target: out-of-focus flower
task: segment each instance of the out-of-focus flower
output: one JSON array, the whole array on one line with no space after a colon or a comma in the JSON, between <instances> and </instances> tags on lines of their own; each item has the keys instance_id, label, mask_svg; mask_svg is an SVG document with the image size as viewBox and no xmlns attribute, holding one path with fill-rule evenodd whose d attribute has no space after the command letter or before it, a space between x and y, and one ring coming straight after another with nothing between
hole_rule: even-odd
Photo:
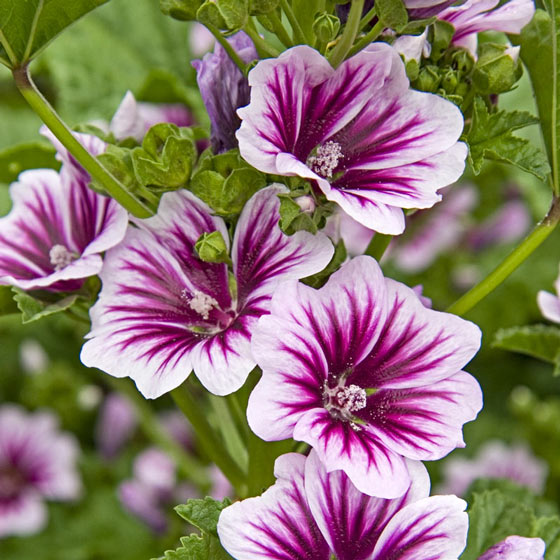
<instances>
[{"instance_id":1,"label":"out-of-focus flower","mask_svg":"<svg viewBox=\"0 0 560 560\"><path fill-rule=\"evenodd\" d=\"M177 410L167 410L158 415L159 420L164 428L169 434L176 441L185 449L189 449L193 442L193 435L190 425L183 414Z\"/></svg>"},{"instance_id":2,"label":"out-of-focus flower","mask_svg":"<svg viewBox=\"0 0 560 560\"><path fill-rule=\"evenodd\" d=\"M190 27L188 40L192 55L197 56L202 56L212 49L215 42L215 38L209 30L203 25L199 23L193 23Z\"/></svg>"},{"instance_id":3,"label":"out-of-focus flower","mask_svg":"<svg viewBox=\"0 0 560 560\"><path fill-rule=\"evenodd\" d=\"M546 462L534 456L526 446L520 444L509 446L498 440L493 440L484 444L473 459L451 458L445 461L442 466L443 482L438 488L438 493L452 493L460 496L464 494L473 481L479 478L502 478L511 480L530 489L539 494L543 491L548 469Z\"/></svg>"},{"instance_id":4,"label":"out-of-focus flower","mask_svg":"<svg viewBox=\"0 0 560 560\"><path fill-rule=\"evenodd\" d=\"M305 277L320 271L327 265L333 254L332 244L325 235L298 232L292 236L285 235L278 226L280 201L277 196L285 187L274 185L257 192L246 204L237 224L232 247L233 278L224 263L206 262L199 259L194 247L202 233L219 231L229 250L229 235L223 220L213 215L208 206L186 190L163 194L156 217L135 221L136 227L130 227L123 242L106 254L101 277L103 286L99 299L91 309L92 329L82 350L81 359L85 365L99 368L116 377L131 377L146 397L155 398L181 384L193 370L203 385L211 392L222 395L237 391L255 365L250 348L250 339L258 318L268 312L270 299L278 284L288 279Z\"/></svg>"},{"instance_id":5,"label":"out-of-focus flower","mask_svg":"<svg viewBox=\"0 0 560 560\"><path fill-rule=\"evenodd\" d=\"M481 560L543 560L545 549L545 544L543 540L539 538L528 538L517 536L511 536L493 546L478 559Z\"/></svg>"},{"instance_id":6,"label":"out-of-focus flower","mask_svg":"<svg viewBox=\"0 0 560 560\"><path fill-rule=\"evenodd\" d=\"M451 6L438 14L438 18L452 24L455 29L452 41L455 45L465 47L475 56L477 49L477 33L484 31L500 31L513 34L519 34L524 26L528 24L534 15L535 7L533 0L512 0L496 8L500 0L468 0L457 6Z\"/></svg>"},{"instance_id":7,"label":"out-of-focus flower","mask_svg":"<svg viewBox=\"0 0 560 560\"><path fill-rule=\"evenodd\" d=\"M234 63L221 45L216 44L214 52L206 54L202 60L196 60L191 63L197 71L197 82L211 122L211 143L214 153L220 153L237 147L237 141L234 134L242 122L236 112L238 108L248 104L250 96L250 90L248 80ZM249 37L243 32L239 32L227 39L244 63L248 63L258 57L255 47Z\"/></svg>"},{"instance_id":8,"label":"out-of-focus flower","mask_svg":"<svg viewBox=\"0 0 560 560\"><path fill-rule=\"evenodd\" d=\"M123 239L128 223L127 212L112 199L98 194L89 189L81 173L75 173L64 163L60 173L46 169L25 171L19 176L19 180L11 185L10 192L13 202L13 208L7 216L0 219L0 284L15 286L25 290L42 289L55 292L78 290L87 277L95 275L102 269L101 253L116 245Z\"/></svg>"},{"instance_id":9,"label":"out-of-focus flower","mask_svg":"<svg viewBox=\"0 0 560 560\"><path fill-rule=\"evenodd\" d=\"M455 105L439 96L410 89L403 62L395 49L384 43L375 43L342 64L335 70L323 56L309 46L298 46L287 50L275 59L262 60L250 73L251 103L238 111L243 123L237 133L241 155L253 166L267 173L289 176L296 175L313 181L329 200L335 202L350 216L370 229L388 234L401 234L405 225L403 208L429 208L441 199L437 190L454 182L463 172L467 146L458 140L463 128L463 116Z\"/></svg>"},{"instance_id":10,"label":"out-of-focus flower","mask_svg":"<svg viewBox=\"0 0 560 560\"><path fill-rule=\"evenodd\" d=\"M47 524L47 510L43 499L68 501L77 499L81 491L80 478L76 468L79 449L73 437L58 430L56 418L52 414L45 412L30 414L16 405L3 405L0 409L0 536L32 534L42 529Z\"/></svg>"},{"instance_id":11,"label":"out-of-focus flower","mask_svg":"<svg viewBox=\"0 0 560 560\"><path fill-rule=\"evenodd\" d=\"M439 459L457 447L463 447L462 425L475 418L482 406L481 390L475 379L461 369L476 353L480 344L480 330L473 324L454 315L434 311L425 307L414 292L403 284L384 278L374 258L362 256L345 263L320 290L316 290L295 281L285 282L278 287L272 299L271 314L260 319L252 341L252 351L264 374L250 396L247 414L249 423L254 432L268 442L292 437L313 447L329 472L342 470L362 493L387 498L402 496L411 482L406 458L417 460Z\"/></svg>"},{"instance_id":12,"label":"out-of-focus flower","mask_svg":"<svg viewBox=\"0 0 560 560\"><path fill-rule=\"evenodd\" d=\"M557 323L560 323L560 270L559 275L554 284L556 295L550 293L542 290L537 293L537 302L540 310L544 317L550 321Z\"/></svg>"},{"instance_id":13,"label":"out-of-focus flower","mask_svg":"<svg viewBox=\"0 0 560 560\"><path fill-rule=\"evenodd\" d=\"M118 393L113 392L106 397L100 410L95 430L95 438L97 446L100 452L105 459L110 459L114 458L128 441L132 435L137 425L137 418L133 407L127 398Z\"/></svg>"},{"instance_id":14,"label":"out-of-focus flower","mask_svg":"<svg viewBox=\"0 0 560 560\"><path fill-rule=\"evenodd\" d=\"M193 121L192 117L184 105L178 104L159 104L143 102L137 102L132 92L128 91L121 102L110 123L108 130L113 133L116 139L121 140L131 136L140 143L148 130L156 124L164 122L172 123L180 127L192 125Z\"/></svg>"},{"instance_id":15,"label":"out-of-focus flower","mask_svg":"<svg viewBox=\"0 0 560 560\"><path fill-rule=\"evenodd\" d=\"M360 493L343 472L328 472L313 450L308 457L293 453L281 456L276 460L275 469L276 483L261 496L235 503L222 511L218 523L218 532L222 545L237 560L269 559L274 560L329 560L334 557L340 560L432 559L439 560L457 558L465 547L468 524L464 501L454 496L429 496L429 479L423 464L410 461L411 484L409 489L402 497L392 500L374 498Z\"/></svg>"},{"instance_id":16,"label":"out-of-focus flower","mask_svg":"<svg viewBox=\"0 0 560 560\"><path fill-rule=\"evenodd\" d=\"M20 357L20 362L23 372L30 374L38 374L44 372L47 368L49 364L49 358L46 352L39 342L33 339L24 339L20 345L19 351Z\"/></svg>"}]
</instances>

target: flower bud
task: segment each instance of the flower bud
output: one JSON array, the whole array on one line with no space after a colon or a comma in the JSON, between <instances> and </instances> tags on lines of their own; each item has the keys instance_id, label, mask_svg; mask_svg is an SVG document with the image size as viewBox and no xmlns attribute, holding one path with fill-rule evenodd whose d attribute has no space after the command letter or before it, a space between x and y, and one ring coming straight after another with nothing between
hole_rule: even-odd
<instances>
[{"instance_id":1,"label":"flower bud","mask_svg":"<svg viewBox=\"0 0 560 560\"><path fill-rule=\"evenodd\" d=\"M327 43L335 39L340 28L340 22L339 18L326 12L322 12L318 14L313 23L313 30L318 40L324 43Z\"/></svg>"},{"instance_id":2,"label":"flower bud","mask_svg":"<svg viewBox=\"0 0 560 560\"><path fill-rule=\"evenodd\" d=\"M421 69L418 77L415 81L413 85L415 89L428 92L433 92L437 91L442 79L437 67L432 65L428 65Z\"/></svg>"},{"instance_id":3,"label":"flower bud","mask_svg":"<svg viewBox=\"0 0 560 560\"><path fill-rule=\"evenodd\" d=\"M202 4L202 0L160 0L160 8L163 13L170 16L175 19L182 21L188 21L195 20L197 11Z\"/></svg>"},{"instance_id":4,"label":"flower bud","mask_svg":"<svg viewBox=\"0 0 560 560\"><path fill-rule=\"evenodd\" d=\"M229 262L228 248L222 235L218 230L210 233L204 233L200 236L195 245L195 250L201 260L205 262L222 263Z\"/></svg>"}]
</instances>

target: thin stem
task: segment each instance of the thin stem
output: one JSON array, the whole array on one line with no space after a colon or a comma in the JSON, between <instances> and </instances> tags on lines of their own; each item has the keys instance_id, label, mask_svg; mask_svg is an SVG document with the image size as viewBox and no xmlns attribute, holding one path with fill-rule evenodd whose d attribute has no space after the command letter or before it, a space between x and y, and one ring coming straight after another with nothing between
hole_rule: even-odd
<instances>
[{"instance_id":1,"label":"thin stem","mask_svg":"<svg viewBox=\"0 0 560 560\"><path fill-rule=\"evenodd\" d=\"M293 37L295 44L306 44L307 42L303 31L296 16L293 11L291 4L286 0L280 0L280 4L282 9L286 15L290 24L292 28Z\"/></svg>"},{"instance_id":2,"label":"thin stem","mask_svg":"<svg viewBox=\"0 0 560 560\"><path fill-rule=\"evenodd\" d=\"M149 218L153 213L146 205L129 192L125 188L95 157L91 155L77 139L36 87L28 73L27 67L22 67L13 70L15 82L20 92L35 112L64 146L91 176L100 182L108 193L111 196L127 210L138 218Z\"/></svg>"},{"instance_id":3,"label":"thin stem","mask_svg":"<svg viewBox=\"0 0 560 560\"><path fill-rule=\"evenodd\" d=\"M547 215L519 245L485 278L450 306L447 311L460 316L464 315L497 287L529 257L555 229L560 219L560 198L554 197L551 207Z\"/></svg>"},{"instance_id":4,"label":"thin stem","mask_svg":"<svg viewBox=\"0 0 560 560\"><path fill-rule=\"evenodd\" d=\"M245 72L246 65L236 52L231 45L216 27L210 24L205 24L205 26L212 34L227 53L230 58L236 65L242 73L246 73Z\"/></svg>"},{"instance_id":5,"label":"thin stem","mask_svg":"<svg viewBox=\"0 0 560 560\"><path fill-rule=\"evenodd\" d=\"M228 479L237 491L241 494L244 489L245 477L241 469L225 450L222 442L206 418L206 414L200 406L197 400L191 393L188 381L172 391L171 395L177 405L189 421L198 437L198 441L201 447L210 460L214 462Z\"/></svg>"},{"instance_id":6,"label":"thin stem","mask_svg":"<svg viewBox=\"0 0 560 560\"><path fill-rule=\"evenodd\" d=\"M29 59L35 36L38 21L44 6L44 0L39 0L39 3L36 8L32 22L32 25L30 30L28 39L23 57L23 60L26 61Z\"/></svg>"},{"instance_id":7,"label":"thin stem","mask_svg":"<svg viewBox=\"0 0 560 560\"><path fill-rule=\"evenodd\" d=\"M126 395L136 411L142 431L155 443L171 456L174 460L178 469L184 477L201 487L208 487L209 481L205 466L188 453L164 428L148 403L138 392L129 381L108 377L108 383L116 390Z\"/></svg>"},{"instance_id":8,"label":"thin stem","mask_svg":"<svg viewBox=\"0 0 560 560\"><path fill-rule=\"evenodd\" d=\"M551 13L551 19L553 23L553 27L551 35L552 47L553 68L552 75L552 116L551 114L552 124L551 128L552 136L552 144L551 148L552 154L552 183L553 191L557 197L560 193L560 186L558 152L558 134L557 130L558 106L558 64L557 55L558 51L557 38L557 30L553 28L559 24L556 19L556 7L555 2L548 3Z\"/></svg>"},{"instance_id":9,"label":"thin stem","mask_svg":"<svg viewBox=\"0 0 560 560\"><path fill-rule=\"evenodd\" d=\"M364 0L353 0L351 6L347 21L342 36L332 51L329 57L329 61L334 68L337 68L343 61L351 49L358 32L364 4Z\"/></svg>"},{"instance_id":10,"label":"thin stem","mask_svg":"<svg viewBox=\"0 0 560 560\"><path fill-rule=\"evenodd\" d=\"M365 28L371 21L376 14L376 10L374 5L364 16L363 16L360 22L359 29L361 31L365 29Z\"/></svg>"},{"instance_id":11,"label":"thin stem","mask_svg":"<svg viewBox=\"0 0 560 560\"><path fill-rule=\"evenodd\" d=\"M374 41L383 31L385 27L381 21L378 21L367 34L360 39L352 48L348 54L349 57L353 56L362 50Z\"/></svg>"},{"instance_id":12,"label":"thin stem","mask_svg":"<svg viewBox=\"0 0 560 560\"><path fill-rule=\"evenodd\" d=\"M244 30L251 39L252 40L259 55L263 57L278 57L280 53L277 49L273 47L263 40L257 31L251 18L249 18Z\"/></svg>"},{"instance_id":13,"label":"thin stem","mask_svg":"<svg viewBox=\"0 0 560 560\"><path fill-rule=\"evenodd\" d=\"M11 64L15 67L18 63L17 58L1 28L0 30L0 43L4 48L9 59ZM9 63L7 66L10 67Z\"/></svg>"},{"instance_id":14,"label":"thin stem","mask_svg":"<svg viewBox=\"0 0 560 560\"><path fill-rule=\"evenodd\" d=\"M288 48L294 46L294 43L289 35L282 22L274 10L266 15L274 27L274 32L283 45Z\"/></svg>"},{"instance_id":15,"label":"thin stem","mask_svg":"<svg viewBox=\"0 0 560 560\"><path fill-rule=\"evenodd\" d=\"M366 255L372 256L374 258L378 261L380 261L385 251L389 245L393 237L394 236L379 233L375 233L364 253Z\"/></svg>"}]
</instances>

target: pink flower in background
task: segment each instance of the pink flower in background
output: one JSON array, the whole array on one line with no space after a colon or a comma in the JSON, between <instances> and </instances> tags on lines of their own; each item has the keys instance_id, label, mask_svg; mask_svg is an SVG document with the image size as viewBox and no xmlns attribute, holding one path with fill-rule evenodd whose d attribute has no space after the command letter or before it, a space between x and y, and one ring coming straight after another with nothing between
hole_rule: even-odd
<instances>
[{"instance_id":1,"label":"pink flower in background","mask_svg":"<svg viewBox=\"0 0 560 560\"><path fill-rule=\"evenodd\" d=\"M468 524L464 501L454 496L429 496L429 478L423 464L416 462L410 462L411 486L402 497L392 500L371 497L360 493L343 472L328 473L313 450L308 457L293 453L280 456L275 463L276 483L260 496L235 503L221 512L218 524L218 532L222 546L237 560L331 560L395 560L418 559L445 560L457 558L465 547Z\"/></svg>"},{"instance_id":2,"label":"pink flower in background","mask_svg":"<svg viewBox=\"0 0 560 560\"><path fill-rule=\"evenodd\" d=\"M471 484L478 478L501 478L508 479L518 484L529 488L538 494L543 492L548 469L546 462L534 456L527 446L519 444L510 446L499 440L492 440L482 445L474 458L468 459L451 457L443 463L442 469L443 481L437 489L439 493L452 493L460 496L465 494Z\"/></svg>"},{"instance_id":3,"label":"pink flower in background","mask_svg":"<svg viewBox=\"0 0 560 560\"><path fill-rule=\"evenodd\" d=\"M95 430L95 438L97 447L102 456L106 459L113 459L117 455L132 436L138 423L135 410L129 400L124 396L118 393L112 392L106 397L100 409Z\"/></svg>"},{"instance_id":4,"label":"pink flower in background","mask_svg":"<svg viewBox=\"0 0 560 560\"><path fill-rule=\"evenodd\" d=\"M193 246L204 232L219 231L229 247L229 236L224 220L213 215L209 207L186 190L163 194L156 217L135 221L136 227L130 227L123 242L106 254L104 267L100 275L103 285L99 299L91 309L92 328L81 354L82 363L90 367L96 367L116 377L131 377L146 397L155 398L180 385L193 371L208 391L221 395L237 391L256 364L250 349L250 339L258 318L268 312L271 297L279 283L319 272L327 265L333 254L332 244L325 235L298 232L292 236L285 235L278 226L280 201L277 196L286 187L273 185L257 192L245 206L236 227L232 250L233 273L237 288L233 293L227 264L204 262L198 258Z\"/></svg>"},{"instance_id":5,"label":"pink flower in background","mask_svg":"<svg viewBox=\"0 0 560 560\"><path fill-rule=\"evenodd\" d=\"M324 57L308 46L298 46L287 50L277 58L263 60L250 72L251 100L248 106L238 110L243 123L237 133L241 155L253 166L267 173L288 176L296 175L312 181L328 200L335 202L348 214L367 228L387 234L400 234L405 228L403 208L429 208L442 198L436 191L458 179L463 172L467 149L458 139L463 129L463 116L455 105L439 96L410 89L403 62L397 52L386 43L375 43L334 69Z\"/></svg>"},{"instance_id":6,"label":"pink flower in background","mask_svg":"<svg viewBox=\"0 0 560 560\"><path fill-rule=\"evenodd\" d=\"M413 290L400 283L384 278L375 260L362 255L343 265L320 290L316 290L295 281L286 281L277 288L272 300L271 314L260 319L252 339L252 352L264 373L250 396L247 413L249 424L257 435L268 442L292 438L312 445L329 472L342 470L361 492L385 498L402 496L411 482L406 458L417 460L437 460L457 447L463 447L462 425L475 418L482 406L481 390L475 379L461 370L477 352L480 344L480 331L476 325L451 314L437 312L425 307Z\"/></svg>"},{"instance_id":7,"label":"pink flower in background","mask_svg":"<svg viewBox=\"0 0 560 560\"><path fill-rule=\"evenodd\" d=\"M46 412L28 413L18 406L12 405L3 405L0 409L0 536L32 534L42 529L47 523L47 509L43 500L58 500L65 501L78 499L81 492L80 477L76 467L79 451L78 445L73 436L58 431L56 416Z\"/></svg>"},{"instance_id":8,"label":"pink flower in background","mask_svg":"<svg viewBox=\"0 0 560 560\"><path fill-rule=\"evenodd\" d=\"M560 273L554 284L556 295L550 293L542 290L537 293L537 302L540 310L544 317L550 321L557 323L560 323Z\"/></svg>"}]
</instances>

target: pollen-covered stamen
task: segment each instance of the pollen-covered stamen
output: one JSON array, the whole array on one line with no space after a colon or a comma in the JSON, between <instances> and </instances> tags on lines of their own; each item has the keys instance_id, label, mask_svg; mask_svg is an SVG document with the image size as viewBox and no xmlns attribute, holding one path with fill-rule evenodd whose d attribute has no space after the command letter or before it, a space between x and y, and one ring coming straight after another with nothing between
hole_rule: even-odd
<instances>
[{"instance_id":1,"label":"pollen-covered stamen","mask_svg":"<svg viewBox=\"0 0 560 560\"><path fill-rule=\"evenodd\" d=\"M354 413L361 410L367 406L367 391L357 385L353 384L347 386L343 385L344 381L342 379L336 387L329 387L326 382L323 389L323 401L325 407L333 417L353 423L355 420Z\"/></svg>"},{"instance_id":2,"label":"pollen-covered stamen","mask_svg":"<svg viewBox=\"0 0 560 560\"><path fill-rule=\"evenodd\" d=\"M343 156L342 150L340 144L334 141L328 141L324 144L319 146L316 151L315 155L311 156L307 159L307 165L317 174L325 178L331 178L335 169L338 165L339 161Z\"/></svg>"},{"instance_id":3,"label":"pollen-covered stamen","mask_svg":"<svg viewBox=\"0 0 560 560\"><path fill-rule=\"evenodd\" d=\"M61 270L70 264L77 257L69 251L64 245L60 244L55 244L50 250L49 254L50 262L54 267L55 271Z\"/></svg>"},{"instance_id":4,"label":"pollen-covered stamen","mask_svg":"<svg viewBox=\"0 0 560 560\"><path fill-rule=\"evenodd\" d=\"M219 304L213 297L203 292L196 290L190 299L186 294L186 289L183 294L188 300L189 307L197 313L201 315L204 320L208 320L209 317L209 313L213 308L217 308Z\"/></svg>"}]
</instances>

